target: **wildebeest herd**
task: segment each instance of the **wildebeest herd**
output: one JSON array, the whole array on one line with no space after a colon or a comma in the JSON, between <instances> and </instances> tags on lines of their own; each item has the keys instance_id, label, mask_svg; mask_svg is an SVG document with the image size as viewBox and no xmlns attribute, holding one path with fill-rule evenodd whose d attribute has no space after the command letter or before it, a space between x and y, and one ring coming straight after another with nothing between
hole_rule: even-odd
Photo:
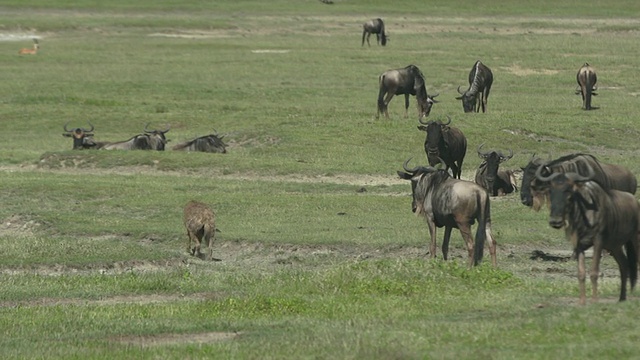
<instances>
[{"instance_id":1,"label":"wildebeest herd","mask_svg":"<svg viewBox=\"0 0 640 360\"><path fill-rule=\"evenodd\" d=\"M425 121L436 101L427 92L424 76L418 67L412 64L407 67L384 71L379 77L379 90L376 119L383 112L388 119L388 105L394 95L405 95L405 118L407 114L410 94L417 98L419 129L426 132L424 148L429 166L407 167L410 159L405 161L398 175L401 179L410 180L412 192L412 211L426 219L430 237L429 253L432 258L436 256L436 228L445 227L441 254L446 261L452 228L458 228L468 251L468 266L476 265L482 260L485 242L489 242L492 264L496 267L496 243L491 232L490 197L509 194L517 191L515 171L499 168L500 164L512 158L515 152L507 148L507 154L499 150L485 149L483 144L476 149L482 161L476 172L474 181L461 180L462 164L466 153L467 139L459 128L451 126L451 118L446 122L435 120ZM586 277L585 250L593 247L593 259L590 272L593 300L597 300L599 269L602 251L607 250L618 264L621 279L619 301L626 300L627 282L634 288L638 277L638 255L640 248L640 206L634 195L637 189L637 178L625 167L600 162L593 155L577 153L546 161L534 156L522 170L521 203L538 211L546 201L550 210L549 225L557 229L564 229L578 263L578 274L581 304L586 303ZM457 100L461 100L464 113L485 111L493 81L493 71L479 60L473 65L468 77L469 87L464 91L459 87ZM593 110L592 97L597 95L597 76L593 67L586 62L577 72L576 79L578 86L575 93L582 96L582 109ZM371 33L387 36L381 18L364 23L362 46ZM471 236L471 227L477 222L475 237ZM433 167L439 164L445 168Z\"/></svg>"},{"instance_id":2,"label":"wildebeest herd","mask_svg":"<svg viewBox=\"0 0 640 360\"><path fill-rule=\"evenodd\" d=\"M95 142L93 130L96 128L89 122L90 128L86 129L82 127L73 128L69 129L67 123L63 125L64 131L63 136L73 138L73 150L93 149L114 150L149 150L164 151L168 140L165 135L170 129L168 126L165 130L149 129L146 123L143 133L135 135L126 140L114 142ZM220 136L216 131L214 133L185 141L173 146L172 150L183 151L194 151L214 153L226 153L227 144L223 140L224 136Z\"/></svg>"}]
</instances>

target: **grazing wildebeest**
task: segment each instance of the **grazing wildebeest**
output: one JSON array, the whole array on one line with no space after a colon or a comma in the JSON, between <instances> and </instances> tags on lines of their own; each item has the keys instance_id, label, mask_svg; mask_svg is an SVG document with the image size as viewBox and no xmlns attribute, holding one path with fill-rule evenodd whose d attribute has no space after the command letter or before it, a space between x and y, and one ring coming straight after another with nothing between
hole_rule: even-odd
<instances>
[{"instance_id":1,"label":"grazing wildebeest","mask_svg":"<svg viewBox=\"0 0 640 360\"><path fill-rule=\"evenodd\" d=\"M482 113L486 112L487 104L488 99L493 80L493 76L492 72L488 67L478 60L474 65L469 74L469 88L464 92L461 91L459 85L458 92L462 95L455 99L462 100L463 109L465 113L473 112L475 106L475 111L478 112L482 106Z\"/></svg>"},{"instance_id":2,"label":"grazing wildebeest","mask_svg":"<svg viewBox=\"0 0 640 360\"><path fill-rule=\"evenodd\" d=\"M61 134L66 137L73 137L73 150L91 149L96 147L96 143L95 143L92 138L94 135L93 133L94 127L91 123L88 124L92 127L89 129L80 128L82 127L77 128L67 129L68 122L63 125L65 133Z\"/></svg>"},{"instance_id":3,"label":"grazing wildebeest","mask_svg":"<svg viewBox=\"0 0 640 360\"><path fill-rule=\"evenodd\" d=\"M509 148L509 155L505 156L502 152L494 150L480 151L484 144L481 144L477 150L478 156L483 160L476 172L475 177L475 182L487 190L491 196L497 196L509 194L517 190L516 182L514 174L511 170L500 169L499 165L513 157L513 151Z\"/></svg>"},{"instance_id":4,"label":"grazing wildebeest","mask_svg":"<svg viewBox=\"0 0 640 360\"><path fill-rule=\"evenodd\" d=\"M124 141L116 142L105 142L97 143L97 148L107 150L154 150L163 151L167 142L165 135L165 133L169 131L169 128L162 130L148 130L148 124L145 124L144 133L136 135Z\"/></svg>"},{"instance_id":5,"label":"grazing wildebeest","mask_svg":"<svg viewBox=\"0 0 640 360\"><path fill-rule=\"evenodd\" d=\"M583 104L582 108L585 110L592 110L591 101L592 95L595 96L598 94L594 92L598 89L596 85L597 79L595 69L586 62L579 70L576 76L578 87L575 94L580 94L582 97Z\"/></svg>"},{"instance_id":6,"label":"grazing wildebeest","mask_svg":"<svg viewBox=\"0 0 640 360\"><path fill-rule=\"evenodd\" d=\"M462 164L466 154L467 142L466 138L462 132L457 128L449 126L452 118L448 117L448 122L444 123L440 121L432 121L424 122L419 119L419 122L424 125L418 126L418 129L427 132L424 146L428 161L430 166L434 166L439 163L444 162L447 171L451 168L453 177L459 179L461 175Z\"/></svg>"},{"instance_id":7,"label":"grazing wildebeest","mask_svg":"<svg viewBox=\"0 0 640 360\"><path fill-rule=\"evenodd\" d=\"M385 32L385 26L383 20L379 18L376 19L373 19L368 21L363 24L362 45L363 47L365 40L365 36L368 45L370 46L369 39L372 33L376 35L377 43L385 46L388 40L387 36Z\"/></svg>"},{"instance_id":8,"label":"grazing wildebeest","mask_svg":"<svg viewBox=\"0 0 640 360\"><path fill-rule=\"evenodd\" d=\"M549 225L556 229L565 227L566 238L571 242L578 261L578 277L580 289L580 303L585 305L586 299L585 283L586 275L584 251L593 246L593 257L590 275L592 287L592 300L596 302L598 294L597 281L600 274L599 266L603 249L609 251L618 264L621 278L620 301L626 300L626 283L629 278L632 290L635 286L638 274L638 238L640 207L634 196L627 192L603 189L596 181L591 181L596 174L589 164L585 162L588 174L584 176L574 172L556 172L544 177L540 166L536 172L536 176L541 182L549 183L550 205Z\"/></svg>"},{"instance_id":9,"label":"grazing wildebeest","mask_svg":"<svg viewBox=\"0 0 640 360\"><path fill-rule=\"evenodd\" d=\"M634 174L630 172L627 168L617 165L599 162L594 156L589 154L576 153L561 157L551 161L546 162L534 155L528 164L523 169L522 184L520 189L521 201L524 205L531 207L536 211L543 205L548 195L548 184L539 180L535 175L536 171L540 168L543 175L547 176L552 173L563 172L572 172L586 175L588 164L591 169L595 173L592 180L597 182L606 190L613 189L630 193L635 194L637 187L637 180Z\"/></svg>"},{"instance_id":10,"label":"grazing wildebeest","mask_svg":"<svg viewBox=\"0 0 640 360\"><path fill-rule=\"evenodd\" d=\"M449 240L452 228L458 228L466 244L469 257L469 267L479 264L482 259L485 240L489 242L493 267L497 265L496 254L496 243L491 232L490 200L487 191L475 183L463 180L453 179L447 171L430 167L418 167L408 170L407 165L410 159L403 163L404 172L398 171L400 178L411 181L413 199L412 204L412 211L418 215L424 216L429 227L430 238L430 254L433 259L436 253L436 227L446 227L442 247L443 258L447 261ZM478 223L475 238L475 243L471 235L471 226L477 221Z\"/></svg>"},{"instance_id":11,"label":"grazing wildebeest","mask_svg":"<svg viewBox=\"0 0 640 360\"><path fill-rule=\"evenodd\" d=\"M223 141L224 136L219 136L217 132L213 132L215 133L193 139L187 141L176 145L172 148L173 150L184 151L195 151L215 153L226 153L226 145Z\"/></svg>"},{"instance_id":12,"label":"grazing wildebeest","mask_svg":"<svg viewBox=\"0 0 640 360\"><path fill-rule=\"evenodd\" d=\"M185 205L183 216L184 225L188 234L188 252L195 256L202 257L201 248L202 242L206 242L208 249L206 256L206 260L212 260L213 250L213 243L215 239L215 214L209 206L199 201L192 200Z\"/></svg>"},{"instance_id":13,"label":"grazing wildebeest","mask_svg":"<svg viewBox=\"0 0 640 360\"><path fill-rule=\"evenodd\" d=\"M405 95L405 117L408 117L409 95L415 95L418 105L418 116L421 118L428 116L434 103L438 103L434 99L438 94L430 96L427 93L424 76L418 67L414 65L408 65L406 68L396 69L386 71L379 76L379 85L378 108L376 118L379 118L380 113L384 113L385 117L388 118L388 105L394 95Z\"/></svg>"}]
</instances>

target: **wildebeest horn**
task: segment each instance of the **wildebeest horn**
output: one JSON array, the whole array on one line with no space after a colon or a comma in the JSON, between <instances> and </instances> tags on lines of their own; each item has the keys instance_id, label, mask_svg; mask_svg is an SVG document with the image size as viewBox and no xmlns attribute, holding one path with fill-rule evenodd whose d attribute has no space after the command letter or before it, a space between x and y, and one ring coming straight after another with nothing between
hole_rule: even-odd
<instances>
[{"instance_id":1,"label":"wildebeest horn","mask_svg":"<svg viewBox=\"0 0 640 360\"><path fill-rule=\"evenodd\" d=\"M477 149L478 156L482 158L486 158L488 154L488 152L481 152L481 148L485 145L484 144L483 142Z\"/></svg>"},{"instance_id":2,"label":"wildebeest horn","mask_svg":"<svg viewBox=\"0 0 640 360\"><path fill-rule=\"evenodd\" d=\"M460 89L461 86L460 85L457 89L458 92L462 95L464 95L464 91L463 93Z\"/></svg>"},{"instance_id":3,"label":"wildebeest horn","mask_svg":"<svg viewBox=\"0 0 640 360\"><path fill-rule=\"evenodd\" d=\"M407 166L409 162L412 158L411 156L410 158L406 160L403 164L403 169L407 172L413 174L419 169L419 166L416 167L412 169L407 168Z\"/></svg>"},{"instance_id":4,"label":"wildebeest horn","mask_svg":"<svg viewBox=\"0 0 640 360\"><path fill-rule=\"evenodd\" d=\"M552 173L548 176L543 176L542 173L543 168L546 168L546 165L542 164L544 165L540 165L536 170L535 175L537 179L544 182L548 182L562 173Z\"/></svg>"},{"instance_id":5,"label":"wildebeest horn","mask_svg":"<svg viewBox=\"0 0 640 360\"><path fill-rule=\"evenodd\" d=\"M502 158L504 158L500 161L502 162L506 161L512 158L513 156L514 155L512 150L510 149L508 149L509 153L509 155L505 157L503 155Z\"/></svg>"},{"instance_id":6,"label":"wildebeest horn","mask_svg":"<svg viewBox=\"0 0 640 360\"><path fill-rule=\"evenodd\" d=\"M422 119L426 117L420 116L418 119L419 123L424 124L422 125L427 125L433 121L431 121L423 122Z\"/></svg>"},{"instance_id":7,"label":"wildebeest horn","mask_svg":"<svg viewBox=\"0 0 640 360\"><path fill-rule=\"evenodd\" d=\"M89 130L83 128L81 129L85 132L92 132L94 130L94 126L88 121L87 121L88 123L91 127L91 129L87 129Z\"/></svg>"},{"instance_id":8,"label":"wildebeest horn","mask_svg":"<svg viewBox=\"0 0 640 360\"><path fill-rule=\"evenodd\" d=\"M595 172L592 167L589 163L585 161L580 161L584 163L587 168L587 172L588 172L586 176L583 176L578 173L567 173L566 175L574 181L577 182L581 182L590 180L594 177L595 173Z\"/></svg>"},{"instance_id":9,"label":"wildebeest horn","mask_svg":"<svg viewBox=\"0 0 640 360\"><path fill-rule=\"evenodd\" d=\"M451 122L451 117L447 115L448 121L447 123L443 123L441 122L442 125L449 125Z\"/></svg>"},{"instance_id":10,"label":"wildebeest horn","mask_svg":"<svg viewBox=\"0 0 640 360\"><path fill-rule=\"evenodd\" d=\"M152 130L148 130L148 127L149 123L146 123L144 127L144 132L147 133L154 131Z\"/></svg>"},{"instance_id":11,"label":"wildebeest horn","mask_svg":"<svg viewBox=\"0 0 640 360\"><path fill-rule=\"evenodd\" d=\"M76 129L69 130L68 131L67 126L69 122L68 122L64 124L64 131L67 132L72 132Z\"/></svg>"}]
</instances>

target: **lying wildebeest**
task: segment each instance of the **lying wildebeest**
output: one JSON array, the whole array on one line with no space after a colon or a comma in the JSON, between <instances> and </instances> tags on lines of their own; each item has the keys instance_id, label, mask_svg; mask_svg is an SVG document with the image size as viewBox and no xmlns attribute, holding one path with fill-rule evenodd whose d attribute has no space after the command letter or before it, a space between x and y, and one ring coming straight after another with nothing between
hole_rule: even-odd
<instances>
[{"instance_id":1,"label":"lying wildebeest","mask_svg":"<svg viewBox=\"0 0 640 360\"><path fill-rule=\"evenodd\" d=\"M428 116L434 103L438 103L434 99L438 94L430 96L427 93L424 76L418 67L414 65L408 65L406 68L396 69L386 71L379 76L379 85L378 108L376 118L379 118L380 113L384 113L385 117L388 118L388 105L394 95L405 95L405 117L408 117L409 95L415 95L418 105L418 116L421 118Z\"/></svg>"},{"instance_id":2,"label":"lying wildebeest","mask_svg":"<svg viewBox=\"0 0 640 360\"><path fill-rule=\"evenodd\" d=\"M478 60L474 65L469 74L469 88L464 92L461 91L459 85L458 92L462 95L455 99L462 100L463 109L465 113L473 112L475 106L475 111L478 112L482 106L482 113L486 112L487 104L488 99L493 80L493 76L492 72L488 67Z\"/></svg>"},{"instance_id":3,"label":"lying wildebeest","mask_svg":"<svg viewBox=\"0 0 640 360\"><path fill-rule=\"evenodd\" d=\"M598 94L595 92L597 88L596 84L597 80L595 69L586 62L579 70L576 76L578 87L576 90L576 94L580 94L582 97L583 104L582 108L586 110L592 110L591 101L592 95L595 96Z\"/></svg>"},{"instance_id":4,"label":"lying wildebeest","mask_svg":"<svg viewBox=\"0 0 640 360\"><path fill-rule=\"evenodd\" d=\"M213 243L215 239L215 214L209 206L199 201L192 200L186 204L184 208L183 217L184 225L187 231L188 237L188 251L192 255L202 257L201 248L202 242L206 242L208 249L206 256L206 260L212 260L213 252Z\"/></svg>"},{"instance_id":5,"label":"lying wildebeest","mask_svg":"<svg viewBox=\"0 0 640 360\"><path fill-rule=\"evenodd\" d=\"M93 134L94 126L90 123L88 124L92 127L89 129L85 129L80 127L76 128L69 129L67 128L68 122L63 125L65 133L61 134L66 137L73 137L73 150L91 149L96 147L96 143L93 141L92 137L95 135Z\"/></svg>"},{"instance_id":6,"label":"lying wildebeest","mask_svg":"<svg viewBox=\"0 0 640 360\"><path fill-rule=\"evenodd\" d=\"M362 45L363 47L365 40L365 36L368 45L370 46L369 37L370 39L371 34L375 34L376 36L377 43L385 46L387 42L387 36L385 32L385 26L383 20L379 18L373 19L368 21L363 24Z\"/></svg>"},{"instance_id":7,"label":"lying wildebeest","mask_svg":"<svg viewBox=\"0 0 640 360\"><path fill-rule=\"evenodd\" d=\"M467 141L463 133L457 128L449 126L452 118L448 117L448 122L443 124L440 120L424 122L419 118L419 122L424 125L418 126L418 129L427 132L424 146L428 161L430 166L434 166L442 161L445 164L447 172L451 167L453 177L459 179L461 175L462 164L466 153Z\"/></svg>"},{"instance_id":8,"label":"lying wildebeest","mask_svg":"<svg viewBox=\"0 0 640 360\"><path fill-rule=\"evenodd\" d=\"M585 305L586 299L585 283L586 275L584 251L593 246L593 257L590 275L592 287L592 301L597 300L598 292L597 281L600 274L599 267L602 249L609 251L618 264L621 277L620 302L626 299L626 283L629 278L632 290L635 286L638 274L638 239L640 208L638 202L632 194L621 191L603 189L594 179L595 172L588 163L584 163L588 173L584 176L574 172L555 172L547 176L542 175L542 166L536 172L536 177L542 182L549 183L550 207L549 225L558 229L564 227L567 238L571 242L578 261L578 277L580 289L580 303Z\"/></svg>"},{"instance_id":9,"label":"lying wildebeest","mask_svg":"<svg viewBox=\"0 0 640 360\"><path fill-rule=\"evenodd\" d=\"M595 173L592 180L597 182L606 190L613 189L630 193L635 194L637 187L637 180L634 174L630 172L627 168L617 165L599 162L593 155L578 153L564 156L554 160L546 162L534 155L528 164L523 168L522 183L520 190L521 202L525 205L531 207L536 211L539 210L548 195L548 184L539 180L535 175L539 167L543 176L547 176L552 173L563 172L573 172L583 175L587 175L587 163L594 173Z\"/></svg>"},{"instance_id":10,"label":"lying wildebeest","mask_svg":"<svg viewBox=\"0 0 640 360\"><path fill-rule=\"evenodd\" d=\"M168 126L165 130L152 130L148 129L148 124L145 124L144 133L136 135L124 141L116 142L105 142L97 143L96 148L108 150L152 150L163 151L167 142L165 135L170 129Z\"/></svg>"},{"instance_id":11,"label":"lying wildebeest","mask_svg":"<svg viewBox=\"0 0 640 360\"><path fill-rule=\"evenodd\" d=\"M224 136L219 136L217 132L213 131L215 133L200 137L175 145L172 149L180 151L195 151L215 153L226 153L226 145L223 141Z\"/></svg>"},{"instance_id":12,"label":"lying wildebeest","mask_svg":"<svg viewBox=\"0 0 640 360\"><path fill-rule=\"evenodd\" d=\"M428 224L431 241L430 246L430 254L433 259L436 253L436 227L446 227L442 247L443 258L447 261L449 241L452 228L458 228L466 243L469 257L469 267L479 264L482 259L485 240L489 242L493 267L497 265L496 254L496 244L491 232L490 200L487 191L475 183L463 180L453 179L447 171L430 167L418 167L408 170L407 165L410 159L403 163L404 172L398 171L400 178L411 181L413 199L412 204L412 211L418 215L423 215ZM475 243L471 235L471 226L477 221L478 223L475 238Z\"/></svg>"},{"instance_id":13,"label":"lying wildebeest","mask_svg":"<svg viewBox=\"0 0 640 360\"><path fill-rule=\"evenodd\" d=\"M497 196L509 194L517 190L516 182L514 172L510 170L500 169L499 165L513 157L513 151L509 148L509 155L504 156L502 152L494 150L489 150L482 153L481 149L485 144L481 144L477 150L478 156L483 160L476 172L475 177L475 182L487 190L491 196Z\"/></svg>"}]
</instances>

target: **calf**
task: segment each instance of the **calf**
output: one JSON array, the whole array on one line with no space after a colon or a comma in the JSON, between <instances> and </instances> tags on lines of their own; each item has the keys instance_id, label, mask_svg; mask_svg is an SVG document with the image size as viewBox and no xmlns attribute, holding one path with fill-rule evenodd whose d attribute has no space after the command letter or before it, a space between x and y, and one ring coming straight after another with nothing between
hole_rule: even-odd
<instances>
[{"instance_id":1,"label":"calf","mask_svg":"<svg viewBox=\"0 0 640 360\"><path fill-rule=\"evenodd\" d=\"M203 241L207 243L208 250L206 256L206 260L212 260L213 248L212 246L215 239L215 214L209 206L201 202L191 200L184 208L183 218L184 224L188 234L188 252L195 256L202 257L201 248L201 244Z\"/></svg>"}]
</instances>

